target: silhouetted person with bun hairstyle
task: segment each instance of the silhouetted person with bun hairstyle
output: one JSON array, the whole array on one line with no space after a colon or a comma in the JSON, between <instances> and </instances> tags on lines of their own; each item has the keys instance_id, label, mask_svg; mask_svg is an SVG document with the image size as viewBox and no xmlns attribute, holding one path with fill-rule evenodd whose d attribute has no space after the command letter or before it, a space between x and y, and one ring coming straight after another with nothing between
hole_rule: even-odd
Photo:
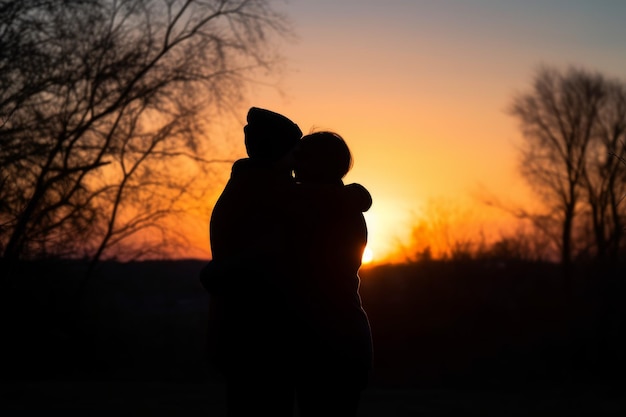
<instances>
[{"instance_id":1,"label":"silhouetted person with bun hairstyle","mask_svg":"<svg viewBox=\"0 0 626 417\"><path fill-rule=\"evenodd\" d=\"M299 310L303 323L301 327L296 370L297 401L301 417L324 416L356 416L361 393L367 384L372 361L372 342L370 325L359 294L360 280L358 274L367 240L367 228L363 213L371 206L371 197L365 188L352 186L351 199L346 203L342 179L352 167L352 156L343 138L334 132L316 132L303 137L292 155L295 178L298 183L297 214L298 218L295 222L292 257L296 260L299 291Z\"/></svg>"}]
</instances>

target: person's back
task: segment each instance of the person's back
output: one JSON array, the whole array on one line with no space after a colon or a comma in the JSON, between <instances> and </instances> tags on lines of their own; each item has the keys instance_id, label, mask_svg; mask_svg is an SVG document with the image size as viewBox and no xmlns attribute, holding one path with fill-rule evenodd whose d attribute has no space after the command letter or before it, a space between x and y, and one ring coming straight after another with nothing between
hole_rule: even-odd
<instances>
[{"instance_id":1,"label":"person's back","mask_svg":"<svg viewBox=\"0 0 626 417\"><path fill-rule=\"evenodd\" d=\"M300 290L303 302L300 311L306 325L301 333L299 370L298 397L303 415L355 415L360 393L366 385L372 358L371 332L367 316L361 304L358 273L367 239L367 228L362 212L368 209L371 201L366 190L365 206L361 206L345 199L342 179L351 167L351 155L342 138L331 132L319 132L303 137L297 149L295 175L301 186L298 228L296 234L297 248L293 256L297 260Z\"/></svg>"},{"instance_id":2,"label":"person's back","mask_svg":"<svg viewBox=\"0 0 626 417\"><path fill-rule=\"evenodd\" d=\"M279 188L290 185L290 181L270 166L246 159L235 164L231 179L221 195L213 210L210 228L213 267L222 268L230 272L214 283L211 293L211 319L214 330L212 336L216 345L215 358L224 372L230 372L236 367L248 368L255 365L242 359L255 357L259 361L267 360L269 355L277 355L284 344L278 342L276 338L283 335L281 331L284 312L282 294L276 286L282 278L275 276L281 272L275 263L276 258L272 252L281 250L276 245L282 244L283 224L282 211L275 207L275 200L271 197ZM273 340L271 344L258 341Z\"/></svg>"},{"instance_id":3,"label":"person's back","mask_svg":"<svg viewBox=\"0 0 626 417\"><path fill-rule=\"evenodd\" d=\"M328 361L345 364L351 363L355 368L368 369L372 358L371 345L371 337L368 319L363 308L359 292L360 281L358 274L364 249L367 243L367 227L362 213L348 210L340 210L335 212L326 212L318 216L311 234L309 252L312 256L306 260L305 279L309 284L311 298L325 300L325 302L316 304L313 313L321 347L318 352L321 361Z\"/></svg>"},{"instance_id":4,"label":"person's back","mask_svg":"<svg viewBox=\"0 0 626 417\"><path fill-rule=\"evenodd\" d=\"M233 166L231 177L214 207L210 222L212 260L203 273L202 281L210 294L210 343L213 361L226 376L229 394L229 415L244 415L251 412L250 406L275 412L280 408L291 411L287 393L283 398L274 392L283 389L277 385L286 383L281 375L288 367L289 340L286 329L290 327L288 305L282 292L277 286L281 281L281 269L275 262L278 258L274 255L284 243L284 216L280 198L285 188L293 184L290 168L281 165L281 160L300 139L301 132L297 125L280 115L263 109L253 108L248 113L248 125L244 128L247 152L250 158L237 161Z\"/></svg>"}]
</instances>

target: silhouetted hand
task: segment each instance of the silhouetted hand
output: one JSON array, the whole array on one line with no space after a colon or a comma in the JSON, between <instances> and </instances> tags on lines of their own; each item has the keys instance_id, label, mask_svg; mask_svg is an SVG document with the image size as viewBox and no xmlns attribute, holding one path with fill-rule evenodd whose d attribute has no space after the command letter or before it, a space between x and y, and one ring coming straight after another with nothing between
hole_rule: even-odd
<instances>
[{"instance_id":1,"label":"silhouetted hand","mask_svg":"<svg viewBox=\"0 0 626 417\"><path fill-rule=\"evenodd\" d=\"M370 193L365 187L360 184L356 183L353 183L345 185L344 190L347 196L347 199L352 203L362 212L366 212L371 207L372 203L372 198Z\"/></svg>"}]
</instances>

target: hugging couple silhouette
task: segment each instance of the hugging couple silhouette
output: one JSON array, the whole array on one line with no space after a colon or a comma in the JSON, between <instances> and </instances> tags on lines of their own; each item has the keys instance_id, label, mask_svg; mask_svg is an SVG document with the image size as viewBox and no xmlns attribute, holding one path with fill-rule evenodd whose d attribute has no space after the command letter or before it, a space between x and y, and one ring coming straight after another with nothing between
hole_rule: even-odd
<instances>
[{"instance_id":1,"label":"hugging couple silhouette","mask_svg":"<svg viewBox=\"0 0 626 417\"><path fill-rule=\"evenodd\" d=\"M303 136L299 127L285 116L268 110L253 107L248 111L244 135L248 157L235 162L229 180L214 207L210 223L212 259L201 273L201 282L210 294L209 345L211 360L226 380L228 416L293 416L295 410L299 416L356 416L362 390L366 387L372 360L372 342L369 321L361 303L358 272L367 239L367 229L363 214L373 204L369 192L359 184L344 185L342 180L352 166L352 156L344 140L335 132L321 131Z\"/></svg>"}]
</instances>

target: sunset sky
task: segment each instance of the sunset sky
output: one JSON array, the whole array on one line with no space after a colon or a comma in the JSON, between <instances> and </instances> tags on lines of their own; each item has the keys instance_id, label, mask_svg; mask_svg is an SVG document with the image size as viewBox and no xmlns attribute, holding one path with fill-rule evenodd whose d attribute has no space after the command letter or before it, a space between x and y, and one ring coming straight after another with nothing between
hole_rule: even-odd
<instances>
[{"instance_id":1,"label":"sunset sky","mask_svg":"<svg viewBox=\"0 0 626 417\"><path fill-rule=\"evenodd\" d=\"M406 239L412 223L432 199L448 201L473 212L486 224L506 221L502 212L484 207L475 196L483 192L490 192L507 201L524 202L530 193L518 177L515 162L515 147L520 138L517 122L505 112L515 93L527 89L537 67L543 64L563 68L571 65L602 72L609 77L625 77L626 68L626 2L621 0L455 0L292 0L279 6L291 20L297 40L281 41L280 49L286 60L285 69L278 84L279 90L258 87L250 96L249 106L264 107L287 115L307 133L311 129L331 129L343 135L353 152L355 164L346 181L363 183L373 195L374 205L366 215L370 232L370 246L376 261L381 261ZM234 155L245 155L238 131L233 142ZM245 121L245 111L241 116L241 127Z\"/></svg>"}]
</instances>

